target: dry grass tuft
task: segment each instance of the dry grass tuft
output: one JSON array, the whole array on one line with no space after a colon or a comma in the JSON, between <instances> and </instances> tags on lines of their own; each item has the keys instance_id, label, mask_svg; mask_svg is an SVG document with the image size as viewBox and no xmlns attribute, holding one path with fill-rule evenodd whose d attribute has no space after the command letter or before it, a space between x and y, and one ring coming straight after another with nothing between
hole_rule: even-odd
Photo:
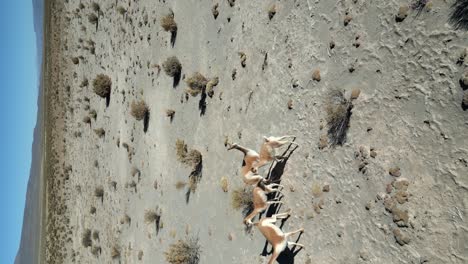
<instances>
[{"instance_id":1,"label":"dry grass tuft","mask_svg":"<svg viewBox=\"0 0 468 264\"><path fill-rule=\"evenodd\" d=\"M148 114L149 113L149 109L145 101L143 100L137 102L133 101L131 105L131 114L136 120L140 121L144 119Z\"/></svg>"},{"instance_id":2,"label":"dry grass tuft","mask_svg":"<svg viewBox=\"0 0 468 264\"><path fill-rule=\"evenodd\" d=\"M176 32L177 30L177 24L174 19L174 15L172 14L170 14L163 17L162 18L160 22L161 25L163 29L167 32Z\"/></svg>"},{"instance_id":3,"label":"dry grass tuft","mask_svg":"<svg viewBox=\"0 0 468 264\"><path fill-rule=\"evenodd\" d=\"M220 184L221 184L221 188L223 191L224 192L228 192L228 181L227 177L223 176L221 179Z\"/></svg>"},{"instance_id":4,"label":"dry grass tuft","mask_svg":"<svg viewBox=\"0 0 468 264\"><path fill-rule=\"evenodd\" d=\"M124 7L120 6L117 7L117 12L122 15L126 15L125 14L127 11Z\"/></svg>"},{"instance_id":5,"label":"dry grass tuft","mask_svg":"<svg viewBox=\"0 0 468 264\"><path fill-rule=\"evenodd\" d=\"M177 181L175 185L176 189L179 190L183 188L187 185L187 183L183 181Z\"/></svg>"},{"instance_id":6,"label":"dry grass tuft","mask_svg":"<svg viewBox=\"0 0 468 264\"><path fill-rule=\"evenodd\" d=\"M104 191L103 187L101 186L97 187L96 186L94 193L95 196L102 199L100 200L103 201Z\"/></svg>"},{"instance_id":7,"label":"dry grass tuft","mask_svg":"<svg viewBox=\"0 0 468 264\"><path fill-rule=\"evenodd\" d=\"M92 245L91 234L91 230L89 229L85 229L82 235L82 245L85 247L90 247Z\"/></svg>"},{"instance_id":8,"label":"dry grass tuft","mask_svg":"<svg viewBox=\"0 0 468 264\"><path fill-rule=\"evenodd\" d=\"M346 136L349 126L350 118L352 113L351 111L353 106L351 101L345 99L343 93L340 91L333 91L330 95L326 107L327 116L328 134L329 142L331 146L342 145L346 142Z\"/></svg>"},{"instance_id":9,"label":"dry grass tuft","mask_svg":"<svg viewBox=\"0 0 468 264\"><path fill-rule=\"evenodd\" d=\"M128 214L123 214L125 215L121 218L120 223L121 224L126 224L130 225L131 221L130 215L129 217Z\"/></svg>"},{"instance_id":10,"label":"dry grass tuft","mask_svg":"<svg viewBox=\"0 0 468 264\"><path fill-rule=\"evenodd\" d=\"M167 261L172 264L198 264L200 257L200 247L198 243L198 238L190 238L185 241L179 239L177 242L170 245L168 250L164 253Z\"/></svg>"},{"instance_id":11,"label":"dry grass tuft","mask_svg":"<svg viewBox=\"0 0 468 264\"><path fill-rule=\"evenodd\" d=\"M219 13L218 9L219 5L217 2L212 8L212 12L214 19L218 19L217 18L219 14Z\"/></svg>"},{"instance_id":12,"label":"dry grass tuft","mask_svg":"<svg viewBox=\"0 0 468 264\"><path fill-rule=\"evenodd\" d=\"M93 13L89 14L88 19L88 20L91 24L95 24L95 26L98 22L98 16L97 18L96 14Z\"/></svg>"},{"instance_id":13,"label":"dry grass tuft","mask_svg":"<svg viewBox=\"0 0 468 264\"><path fill-rule=\"evenodd\" d=\"M111 249L110 255L112 259L116 259L120 257L120 250L115 246L114 245Z\"/></svg>"},{"instance_id":14,"label":"dry grass tuft","mask_svg":"<svg viewBox=\"0 0 468 264\"><path fill-rule=\"evenodd\" d=\"M103 98L106 98L110 96L112 82L109 76L102 74L98 74L100 75L97 75L93 82L93 89L95 93L99 96Z\"/></svg>"},{"instance_id":15,"label":"dry grass tuft","mask_svg":"<svg viewBox=\"0 0 468 264\"><path fill-rule=\"evenodd\" d=\"M171 123L173 119L175 114L175 110L171 109L167 109L166 111L166 115L168 118L169 116Z\"/></svg>"},{"instance_id":16,"label":"dry grass tuft","mask_svg":"<svg viewBox=\"0 0 468 264\"><path fill-rule=\"evenodd\" d=\"M271 5L268 11L268 16L270 21L273 17L274 17L277 11L276 6L274 3L273 5Z\"/></svg>"},{"instance_id":17,"label":"dry grass tuft","mask_svg":"<svg viewBox=\"0 0 468 264\"><path fill-rule=\"evenodd\" d=\"M186 194L186 201L188 204L190 193L195 192L197 185L201 178L202 174L202 155L197 149L188 150L187 146L183 140L177 139L176 144L176 153L178 161L187 166L191 168L191 172L189 176L189 187Z\"/></svg>"},{"instance_id":18,"label":"dry grass tuft","mask_svg":"<svg viewBox=\"0 0 468 264\"><path fill-rule=\"evenodd\" d=\"M231 203L232 207L236 210L242 209L244 216L248 215L253 209L252 190L254 189L250 186L246 187L241 187L232 191L232 198Z\"/></svg>"},{"instance_id":19,"label":"dry grass tuft","mask_svg":"<svg viewBox=\"0 0 468 264\"><path fill-rule=\"evenodd\" d=\"M145 209L144 219L146 224L151 224L160 218L160 214L159 216L155 211L151 209L147 209L146 211Z\"/></svg>"},{"instance_id":20,"label":"dry grass tuft","mask_svg":"<svg viewBox=\"0 0 468 264\"><path fill-rule=\"evenodd\" d=\"M92 10L96 12L100 12L101 9L100 8L99 4L95 2L94 1L91 5Z\"/></svg>"},{"instance_id":21,"label":"dry grass tuft","mask_svg":"<svg viewBox=\"0 0 468 264\"><path fill-rule=\"evenodd\" d=\"M182 67L181 64L177 58L178 57L172 56L170 58L169 56L166 60L162 65L165 72L168 76L173 77L180 75Z\"/></svg>"},{"instance_id":22,"label":"dry grass tuft","mask_svg":"<svg viewBox=\"0 0 468 264\"><path fill-rule=\"evenodd\" d=\"M95 129L94 131L96 135L100 138L104 137L105 135L105 130L102 128L98 128L100 129Z\"/></svg>"},{"instance_id":23,"label":"dry grass tuft","mask_svg":"<svg viewBox=\"0 0 468 264\"><path fill-rule=\"evenodd\" d=\"M218 77L214 77L209 80L206 86L206 92L208 96L212 97L214 94L214 87L217 86L219 82L219 78Z\"/></svg>"},{"instance_id":24,"label":"dry grass tuft","mask_svg":"<svg viewBox=\"0 0 468 264\"><path fill-rule=\"evenodd\" d=\"M207 78L206 78L201 74L199 72L195 72L192 76L187 79L186 82L189 87L188 89L187 87L187 93L194 97L203 92L208 82Z\"/></svg>"}]
</instances>

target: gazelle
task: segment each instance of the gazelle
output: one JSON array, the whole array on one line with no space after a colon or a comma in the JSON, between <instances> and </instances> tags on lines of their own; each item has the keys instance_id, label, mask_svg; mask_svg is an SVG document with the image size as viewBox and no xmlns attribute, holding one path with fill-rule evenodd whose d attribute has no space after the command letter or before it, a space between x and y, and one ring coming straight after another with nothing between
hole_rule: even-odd
<instances>
[{"instance_id":1,"label":"gazelle","mask_svg":"<svg viewBox=\"0 0 468 264\"><path fill-rule=\"evenodd\" d=\"M288 212L279 214L272 215L271 217L264 218L259 221L254 223L267 240L273 247L273 252L272 256L267 264L273 264L280 254L282 252L286 249L287 246L294 245L304 248L304 245L293 242L288 241L288 237L293 235L304 231L304 228L291 232L284 233L280 228L275 225L275 223L278 219L282 219L286 218L290 215L291 211L290 209Z\"/></svg>"},{"instance_id":2,"label":"gazelle","mask_svg":"<svg viewBox=\"0 0 468 264\"><path fill-rule=\"evenodd\" d=\"M253 199L252 197L254 209L249 215L245 217L243 222L248 226L252 226L252 220L257 214L261 213L266 210L269 205L274 204L280 204L284 202L280 201L268 201L267 194L277 192L282 194L279 189L273 189L273 187L284 187L281 185L273 183L268 185L261 181L256 184L258 185L252 190Z\"/></svg>"},{"instance_id":3,"label":"gazelle","mask_svg":"<svg viewBox=\"0 0 468 264\"><path fill-rule=\"evenodd\" d=\"M256 185L260 182L264 182L265 180L265 178L258 174L257 173L257 169L254 167L249 167L245 166L243 167L242 167L241 171L243 182L247 185Z\"/></svg>"},{"instance_id":4,"label":"gazelle","mask_svg":"<svg viewBox=\"0 0 468 264\"><path fill-rule=\"evenodd\" d=\"M292 144L299 145L291 140L285 140L289 138L295 139L295 136L270 137L263 136L264 141L260 149L260 154L254 150L241 146L236 143L232 143L228 149L228 150L235 149L239 150L244 153L244 159L243 166L259 168L274 160L279 160L277 159L283 158L275 155L275 149L280 147L286 144Z\"/></svg>"},{"instance_id":5,"label":"gazelle","mask_svg":"<svg viewBox=\"0 0 468 264\"><path fill-rule=\"evenodd\" d=\"M259 161L256 165L258 166L256 167L261 167L274 160L278 161L280 159L284 157L278 156L276 155L275 150L275 149L280 147L286 144L293 144L297 146L299 145L297 143L293 141L296 137L295 136L291 136L273 137L272 136L268 137L263 136L264 141L260 149L259 160ZM293 140L285 140L289 138Z\"/></svg>"}]
</instances>

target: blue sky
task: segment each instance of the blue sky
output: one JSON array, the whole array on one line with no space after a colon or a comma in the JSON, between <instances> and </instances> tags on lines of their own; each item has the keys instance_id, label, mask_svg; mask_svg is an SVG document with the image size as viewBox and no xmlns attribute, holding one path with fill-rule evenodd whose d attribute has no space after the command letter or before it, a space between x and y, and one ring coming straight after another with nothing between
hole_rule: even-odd
<instances>
[{"instance_id":1,"label":"blue sky","mask_svg":"<svg viewBox=\"0 0 468 264\"><path fill-rule=\"evenodd\" d=\"M0 227L0 263L13 263L16 255L20 240L26 191L31 163L31 151L33 136L33 132L36 122L37 112L38 78L36 43L33 20L32 0L8 0L3 2L0 11L0 30L1 35L0 48L0 88L0 121L2 125L0 131L0 144L1 148L0 155L2 184L0 184L0 204L1 208Z\"/></svg>"}]
</instances>

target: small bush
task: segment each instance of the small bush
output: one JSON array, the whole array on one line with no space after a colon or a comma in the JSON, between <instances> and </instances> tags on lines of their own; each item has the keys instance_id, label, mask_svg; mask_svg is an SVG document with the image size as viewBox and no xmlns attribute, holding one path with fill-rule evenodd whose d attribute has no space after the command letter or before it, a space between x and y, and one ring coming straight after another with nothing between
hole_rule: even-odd
<instances>
[{"instance_id":1,"label":"small bush","mask_svg":"<svg viewBox=\"0 0 468 264\"><path fill-rule=\"evenodd\" d=\"M221 183L220 181L221 187L221 188L223 191L224 192L228 192L228 181L227 176L226 178L225 176L221 178Z\"/></svg>"},{"instance_id":2,"label":"small bush","mask_svg":"<svg viewBox=\"0 0 468 264\"><path fill-rule=\"evenodd\" d=\"M218 9L219 5L217 2L212 8L212 12L214 19L218 19L217 18L219 14L219 13Z\"/></svg>"},{"instance_id":3,"label":"small bush","mask_svg":"<svg viewBox=\"0 0 468 264\"><path fill-rule=\"evenodd\" d=\"M137 102L133 101L131 105L131 114L136 120L140 121L144 119L149 112L149 109L145 101L142 100Z\"/></svg>"},{"instance_id":4,"label":"small bush","mask_svg":"<svg viewBox=\"0 0 468 264\"><path fill-rule=\"evenodd\" d=\"M91 5L92 10L96 12L100 12L100 8L99 4L98 4L95 2L94 1Z\"/></svg>"},{"instance_id":5,"label":"small bush","mask_svg":"<svg viewBox=\"0 0 468 264\"><path fill-rule=\"evenodd\" d=\"M190 238L185 241L179 239L177 242L170 245L168 250L164 253L167 261L172 264L198 264L200 257L200 247L198 243L198 238Z\"/></svg>"},{"instance_id":6,"label":"small bush","mask_svg":"<svg viewBox=\"0 0 468 264\"><path fill-rule=\"evenodd\" d=\"M151 224L156 221L156 220L160 218L160 214L159 216L154 210L148 209L145 211L144 217L145 223L150 224Z\"/></svg>"},{"instance_id":7,"label":"small bush","mask_svg":"<svg viewBox=\"0 0 468 264\"><path fill-rule=\"evenodd\" d=\"M183 181L177 181L175 185L176 189L179 190L183 188L187 185L187 183Z\"/></svg>"},{"instance_id":8,"label":"small bush","mask_svg":"<svg viewBox=\"0 0 468 264\"><path fill-rule=\"evenodd\" d=\"M232 198L231 203L232 207L236 210L242 209L243 215L246 216L253 210L253 206L252 193L253 188L249 186L244 188L239 188L232 191Z\"/></svg>"},{"instance_id":9,"label":"small bush","mask_svg":"<svg viewBox=\"0 0 468 264\"><path fill-rule=\"evenodd\" d=\"M163 29L168 32L176 32L177 30L177 25L174 19L174 18L173 14L170 14L165 16L161 19L161 23L160 23Z\"/></svg>"},{"instance_id":10,"label":"small bush","mask_svg":"<svg viewBox=\"0 0 468 264\"><path fill-rule=\"evenodd\" d=\"M97 25L98 21L98 17L93 13L91 13L88 17L88 21L92 24Z\"/></svg>"},{"instance_id":11,"label":"small bush","mask_svg":"<svg viewBox=\"0 0 468 264\"><path fill-rule=\"evenodd\" d=\"M268 16L270 21L273 17L274 17L277 11L276 9L276 5L274 4L272 5L271 5L268 11Z\"/></svg>"},{"instance_id":12,"label":"small bush","mask_svg":"<svg viewBox=\"0 0 468 264\"><path fill-rule=\"evenodd\" d=\"M103 187L101 186L97 187L96 186L94 193L95 196L102 199L100 200L103 201L104 191Z\"/></svg>"},{"instance_id":13,"label":"small bush","mask_svg":"<svg viewBox=\"0 0 468 264\"><path fill-rule=\"evenodd\" d=\"M110 255L112 259L116 259L120 257L120 253L119 249L115 246L111 248L111 250Z\"/></svg>"},{"instance_id":14,"label":"small bush","mask_svg":"<svg viewBox=\"0 0 468 264\"><path fill-rule=\"evenodd\" d=\"M171 123L173 119L175 114L175 110L171 109L167 109L166 111L166 115L168 118L169 116Z\"/></svg>"},{"instance_id":15,"label":"small bush","mask_svg":"<svg viewBox=\"0 0 468 264\"><path fill-rule=\"evenodd\" d=\"M100 129L95 129L94 131L96 135L100 138L104 137L105 135L105 130L102 128L98 128Z\"/></svg>"},{"instance_id":16,"label":"small bush","mask_svg":"<svg viewBox=\"0 0 468 264\"><path fill-rule=\"evenodd\" d=\"M451 12L449 17L449 21L455 28L456 29L468 30L468 1L466 0L456 0L451 7Z\"/></svg>"},{"instance_id":17,"label":"small bush","mask_svg":"<svg viewBox=\"0 0 468 264\"><path fill-rule=\"evenodd\" d=\"M208 81L203 75L198 72L196 72L190 77L186 80L186 82L189 87L187 90L188 93L193 96L197 96L199 93L203 92L207 85Z\"/></svg>"},{"instance_id":18,"label":"small bush","mask_svg":"<svg viewBox=\"0 0 468 264\"><path fill-rule=\"evenodd\" d=\"M127 11L124 7L120 6L117 7L117 12L122 15L124 15Z\"/></svg>"},{"instance_id":19,"label":"small bush","mask_svg":"<svg viewBox=\"0 0 468 264\"><path fill-rule=\"evenodd\" d=\"M166 60L162 65L164 70L167 75L171 77L175 77L178 75L180 75L182 67L179 61L176 56L170 56L172 57L168 57Z\"/></svg>"},{"instance_id":20,"label":"small bush","mask_svg":"<svg viewBox=\"0 0 468 264\"><path fill-rule=\"evenodd\" d=\"M100 75L97 75L93 82L93 89L95 93L99 96L103 98L105 98L109 97L111 90L112 82L109 76L102 74L98 74Z\"/></svg>"},{"instance_id":21,"label":"small bush","mask_svg":"<svg viewBox=\"0 0 468 264\"><path fill-rule=\"evenodd\" d=\"M176 152L177 158L180 162L184 162L185 158L186 158L188 151L187 146L183 140L179 139L177 139L176 142Z\"/></svg>"},{"instance_id":22,"label":"small bush","mask_svg":"<svg viewBox=\"0 0 468 264\"><path fill-rule=\"evenodd\" d=\"M91 118L89 116L85 116L83 119L83 121L85 124L89 124L90 126L91 122Z\"/></svg>"},{"instance_id":23,"label":"small bush","mask_svg":"<svg viewBox=\"0 0 468 264\"><path fill-rule=\"evenodd\" d=\"M90 229L85 229L82 235L82 245L85 247L90 247L92 245L91 234L92 234Z\"/></svg>"},{"instance_id":24,"label":"small bush","mask_svg":"<svg viewBox=\"0 0 468 264\"><path fill-rule=\"evenodd\" d=\"M100 246L93 246L91 250L91 253L95 256L99 256L101 254L102 250Z\"/></svg>"},{"instance_id":25,"label":"small bush","mask_svg":"<svg viewBox=\"0 0 468 264\"><path fill-rule=\"evenodd\" d=\"M214 77L209 80L206 86L206 92L209 97L212 97L214 94L214 87L218 85L219 81L219 79L218 77Z\"/></svg>"},{"instance_id":26,"label":"small bush","mask_svg":"<svg viewBox=\"0 0 468 264\"><path fill-rule=\"evenodd\" d=\"M345 100L343 93L340 91L333 91L330 95L327 103L326 110L327 114L328 134L329 142L331 146L342 145L346 142L346 136L349 126L350 118L352 113L351 111L353 107L351 101Z\"/></svg>"},{"instance_id":27,"label":"small bush","mask_svg":"<svg viewBox=\"0 0 468 264\"><path fill-rule=\"evenodd\" d=\"M122 224L126 224L130 225L131 221L130 215L129 217L127 214L123 214L125 215L121 218L120 223Z\"/></svg>"},{"instance_id":28,"label":"small bush","mask_svg":"<svg viewBox=\"0 0 468 264\"><path fill-rule=\"evenodd\" d=\"M89 111L89 116L95 120L96 120L97 116L97 114L96 110L93 109Z\"/></svg>"},{"instance_id":29,"label":"small bush","mask_svg":"<svg viewBox=\"0 0 468 264\"><path fill-rule=\"evenodd\" d=\"M99 240L99 232L95 230L92 234L92 238L95 240Z\"/></svg>"}]
</instances>

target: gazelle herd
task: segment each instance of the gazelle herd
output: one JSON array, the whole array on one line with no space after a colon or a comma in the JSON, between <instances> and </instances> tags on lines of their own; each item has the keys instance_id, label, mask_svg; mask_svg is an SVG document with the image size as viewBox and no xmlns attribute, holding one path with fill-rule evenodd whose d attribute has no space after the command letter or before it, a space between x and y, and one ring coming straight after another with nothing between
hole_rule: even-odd
<instances>
[{"instance_id":1,"label":"gazelle herd","mask_svg":"<svg viewBox=\"0 0 468 264\"><path fill-rule=\"evenodd\" d=\"M242 180L247 185L255 186L252 192L253 210L250 214L245 217L243 221L247 227L256 226L273 248L273 253L267 264L273 264L283 250L285 250L287 246L292 245L304 247L304 245L287 241L289 236L305 231L301 229L291 232L284 232L274 223L279 219L284 219L290 216L291 209L284 213L275 214L270 217L264 217L257 222L251 222L256 215L262 213L272 204L282 204L282 201L278 201L278 197L272 200L268 200L267 194L272 193L277 193L281 194L282 185L275 183L258 174L258 169L274 161L279 161L285 157L275 155L275 149L287 144L298 145L294 140L295 136L284 136L280 137L263 137L263 141L259 154L254 150L241 146L236 143L230 144L228 150L235 149L241 151L244 155L241 171Z\"/></svg>"}]
</instances>

